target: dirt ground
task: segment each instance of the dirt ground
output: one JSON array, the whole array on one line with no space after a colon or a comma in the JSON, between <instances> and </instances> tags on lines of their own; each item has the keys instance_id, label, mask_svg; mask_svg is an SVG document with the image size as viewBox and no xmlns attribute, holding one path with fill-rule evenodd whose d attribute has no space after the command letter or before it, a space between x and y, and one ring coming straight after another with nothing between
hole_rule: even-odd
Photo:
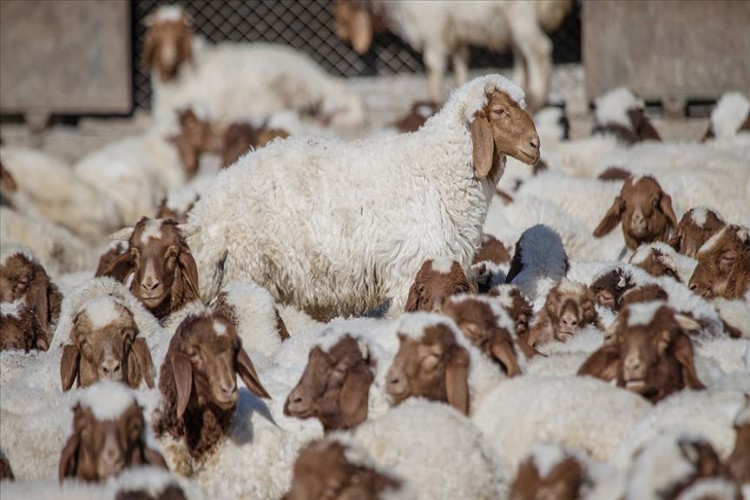
<instances>
[{"instance_id":1,"label":"dirt ground","mask_svg":"<svg viewBox=\"0 0 750 500\"><path fill-rule=\"evenodd\" d=\"M150 126L150 116L146 110L137 110L130 118L103 118L87 117L80 119L78 125L53 125L40 137L31 135L25 125L7 123L0 126L0 133L5 145L39 147L46 152L72 164L85 155L109 142L145 131ZM362 94L368 111L368 126L363 129L352 131L346 135L360 136L389 124L407 111L413 101L426 99L427 83L423 75L411 74L386 76L354 78L350 80L350 85ZM553 71L549 101L556 103L565 102L571 126L571 139L589 136L592 124L592 117L584 91L584 73L581 64L555 66ZM668 118L658 112L649 115L665 141L685 141L700 140L708 124L708 118ZM472 71L471 76L475 76L496 70ZM444 87L447 96L452 82L446 80ZM500 70L504 75L509 76L510 70Z\"/></svg>"}]
</instances>

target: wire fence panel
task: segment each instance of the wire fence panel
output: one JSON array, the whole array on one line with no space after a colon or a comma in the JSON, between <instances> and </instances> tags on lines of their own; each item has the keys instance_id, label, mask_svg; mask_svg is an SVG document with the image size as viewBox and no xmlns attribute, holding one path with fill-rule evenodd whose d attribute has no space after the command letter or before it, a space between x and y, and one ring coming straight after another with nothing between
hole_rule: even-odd
<instances>
[{"instance_id":1,"label":"wire fence panel","mask_svg":"<svg viewBox=\"0 0 750 500\"><path fill-rule=\"evenodd\" d=\"M421 56L395 35L376 36L371 50L363 56L357 55L350 46L336 37L334 30L332 0L303 1L217 0L183 0L178 2L192 18L195 31L212 42L233 41L264 41L289 45L309 55L332 75L348 77L401 73L424 73ZM149 108L151 91L148 72L140 66L141 53L146 31L143 21L148 14L160 5L176 3L156 0L134 0L133 5L134 96L136 108ZM581 58L581 37L580 6L578 1L561 27L552 37L554 47L553 58L556 63L580 62ZM471 68L508 67L513 63L509 53L500 54L473 48L471 52Z\"/></svg>"}]
</instances>

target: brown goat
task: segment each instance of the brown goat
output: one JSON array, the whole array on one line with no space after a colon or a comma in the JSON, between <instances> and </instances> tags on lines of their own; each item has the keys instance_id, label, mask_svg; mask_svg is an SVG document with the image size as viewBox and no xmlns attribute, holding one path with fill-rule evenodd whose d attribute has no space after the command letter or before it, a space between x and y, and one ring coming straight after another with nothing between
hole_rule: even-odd
<instances>
[{"instance_id":1,"label":"brown goat","mask_svg":"<svg viewBox=\"0 0 750 500\"><path fill-rule=\"evenodd\" d=\"M621 299L624 293L636 286L633 280L631 273L621 267L618 267L595 278L593 282L589 285L589 289L594 295L598 304L616 311L620 309L621 303Z\"/></svg>"},{"instance_id":2,"label":"brown goat","mask_svg":"<svg viewBox=\"0 0 750 500\"><path fill-rule=\"evenodd\" d=\"M440 106L436 103L432 101L417 101L413 103L410 112L403 116L393 123L393 126L403 133L416 131L433 115L440 109Z\"/></svg>"},{"instance_id":3,"label":"brown goat","mask_svg":"<svg viewBox=\"0 0 750 500\"><path fill-rule=\"evenodd\" d=\"M515 324L506 311L489 299L476 296L461 295L453 297L443 304L442 313L451 318L470 342L477 347L489 358L498 364L505 374L510 377L522 375L521 367L518 361L519 350L528 358L532 357L535 351L523 341L518 341L515 330Z\"/></svg>"},{"instance_id":4,"label":"brown goat","mask_svg":"<svg viewBox=\"0 0 750 500\"><path fill-rule=\"evenodd\" d=\"M517 335L525 341L528 334L529 324L533 315L533 310L532 306L517 286L508 284L504 284L493 288L488 295L492 297L496 297L499 303L508 313L515 323Z\"/></svg>"},{"instance_id":5,"label":"brown goat","mask_svg":"<svg viewBox=\"0 0 750 500\"><path fill-rule=\"evenodd\" d=\"M736 225L729 225L722 229L707 241L700 249L697 255L698 263L689 281L690 288L693 292L706 298L721 297L728 299L734 299L742 297L750 290L750 233L747 228Z\"/></svg>"},{"instance_id":6,"label":"brown goat","mask_svg":"<svg viewBox=\"0 0 750 500\"><path fill-rule=\"evenodd\" d=\"M645 270L649 274L656 277L663 276L668 276L679 282L681 282L678 272L675 250L663 243L652 243L640 246L630 258L630 263Z\"/></svg>"},{"instance_id":7,"label":"brown goat","mask_svg":"<svg viewBox=\"0 0 750 500\"><path fill-rule=\"evenodd\" d=\"M510 487L509 500L534 500L539 499L576 500L583 497L581 489L590 483L585 465L580 462L577 458L557 449L556 445L537 445L530 456L520 463L515 478ZM543 465L538 465L534 452L549 455L554 454L557 460L554 464L548 464L549 456L542 461Z\"/></svg>"},{"instance_id":8,"label":"brown goat","mask_svg":"<svg viewBox=\"0 0 750 500\"><path fill-rule=\"evenodd\" d=\"M362 463L349 447L337 440L322 439L312 441L300 450L294 464L292 484L282 500L377 500L385 497L381 495L402 489L401 481L386 475L366 463Z\"/></svg>"},{"instance_id":9,"label":"brown goat","mask_svg":"<svg viewBox=\"0 0 750 500\"><path fill-rule=\"evenodd\" d=\"M67 477L89 482L102 482L108 478L119 475L124 469L148 464L167 469L167 465L159 451L149 448L145 441L146 424L142 413L142 409L129 391L118 384L103 382L88 389L73 409L72 433L62 451L59 463L59 479L61 483Z\"/></svg>"},{"instance_id":10,"label":"brown goat","mask_svg":"<svg viewBox=\"0 0 750 500\"><path fill-rule=\"evenodd\" d=\"M658 182L652 176L631 177L625 180L619 195L614 200L612 205L592 234L596 237L602 237L610 232L621 222L622 230L626 245L630 250L634 250L643 243L650 243L654 241L668 241L670 229L677 227L676 217L673 210L670 196L664 192Z\"/></svg>"},{"instance_id":11,"label":"brown goat","mask_svg":"<svg viewBox=\"0 0 750 500\"><path fill-rule=\"evenodd\" d=\"M111 236L114 240L128 240L129 250L111 262L103 274L124 283L130 274L135 273L130 287L130 291L160 320L194 300L199 299L198 276L196 264L185 239L199 229L192 226L180 225L170 219L151 219L144 217L132 228L125 228Z\"/></svg>"},{"instance_id":12,"label":"brown goat","mask_svg":"<svg viewBox=\"0 0 750 500\"><path fill-rule=\"evenodd\" d=\"M369 389L374 377L374 364L370 359L366 347L349 335L345 335L333 345L325 350L319 346L313 347L309 354L308 363L299 382L290 393L284 405L284 414L298 418L318 418L326 431L341 429L351 429L366 420L368 413Z\"/></svg>"},{"instance_id":13,"label":"brown goat","mask_svg":"<svg viewBox=\"0 0 750 500\"><path fill-rule=\"evenodd\" d=\"M453 295L464 293L476 293L474 284L469 282L466 275L458 262L445 258L426 260L421 266L409 291L405 311L410 312L422 311L429 312L439 311L443 302Z\"/></svg>"},{"instance_id":14,"label":"brown goat","mask_svg":"<svg viewBox=\"0 0 750 500\"><path fill-rule=\"evenodd\" d=\"M22 298L27 305L35 310L40 325L48 335L51 324L57 323L63 297L56 286L51 282L43 266L37 262L29 250L24 247L14 247L6 251L0 261L0 302L13 302Z\"/></svg>"},{"instance_id":15,"label":"brown goat","mask_svg":"<svg viewBox=\"0 0 750 500\"><path fill-rule=\"evenodd\" d=\"M69 390L77 378L79 387L86 387L100 380L107 380L124 383L133 388L138 388L142 380L150 387L154 387L153 363L150 351L136 324L130 311L109 296L102 296L86 303L74 319L69 343L64 345L60 369L61 382L63 391Z\"/></svg>"},{"instance_id":16,"label":"brown goat","mask_svg":"<svg viewBox=\"0 0 750 500\"><path fill-rule=\"evenodd\" d=\"M423 397L430 400L446 402L465 414L469 414L469 399L468 374L470 359L468 351L457 342L456 332L448 323L433 320L431 315L416 314L405 318L398 332L400 347L386 375L386 390L395 406L410 397Z\"/></svg>"},{"instance_id":17,"label":"brown goat","mask_svg":"<svg viewBox=\"0 0 750 500\"><path fill-rule=\"evenodd\" d=\"M598 351L594 352L579 370L578 375L589 375L606 380L613 380L615 374L618 386L640 394L655 403L669 395L686 387L697 390L705 388L698 378L694 365L692 344L686 331L695 327L695 321L679 314L662 302L651 302L632 305L622 310L619 318L607 331L609 337Z\"/></svg>"},{"instance_id":18,"label":"brown goat","mask_svg":"<svg viewBox=\"0 0 750 500\"><path fill-rule=\"evenodd\" d=\"M669 241L669 245L679 253L691 257L696 257L699 250L703 244L726 225L721 215L714 210L706 207L697 207L691 209L683 215L677 227L675 232Z\"/></svg>"},{"instance_id":19,"label":"brown goat","mask_svg":"<svg viewBox=\"0 0 750 500\"><path fill-rule=\"evenodd\" d=\"M148 29L143 48L142 67L153 71L161 82L168 82L174 79L182 66L186 63L192 63L192 21L186 14L180 11L175 11L173 16L156 15L152 14L146 18L145 24Z\"/></svg>"},{"instance_id":20,"label":"brown goat","mask_svg":"<svg viewBox=\"0 0 750 500\"><path fill-rule=\"evenodd\" d=\"M48 332L41 326L34 307L26 304L22 298L12 303L0 303L0 351L12 349L22 350L27 352L33 349L44 351L48 350L49 346Z\"/></svg>"},{"instance_id":21,"label":"brown goat","mask_svg":"<svg viewBox=\"0 0 750 500\"><path fill-rule=\"evenodd\" d=\"M592 324L601 328L598 315L594 307L596 299L593 293L582 284L565 279L552 288L547 296L544 308L540 311L530 328L527 343L532 347L554 340L564 342L571 339L579 330L587 325Z\"/></svg>"},{"instance_id":22,"label":"brown goat","mask_svg":"<svg viewBox=\"0 0 750 500\"><path fill-rule=\"evenodd\" d=\"M735 445L734 449L726 461L730 474L737 483L745 486L750 485L750 395L746 395L746 406L736 418L734 424L735 436Z\"/></svg>"},{"instance_id":23,"label":"brown goat","mask_svg":"<svg viewBox=\"0 0 750 500\"><path fill-rule=\"evenodd\" d=\"M230 125L223 134L221 152L221 168L225 168L233 164L242 156L251 150L262 147L277 137L284 138L289 137L289 133L283 129L271 128L267 128L266 126L256 127L249 123L242 122L238 122Z\"/></svg>"},{"instance_id":24,"label":"brown goat","mask_svg":"<svg viewBox=\"0 0 750 500\"><path fill-rule=\"evenodd\" d=\"M191 315L180 324L171 341L160 372L159 387L163 400L155 415L153 426L158 436L167 433L176 438L183 438L192 457L200 458L213 449L227 433L239 398L236 377L238 373L249 390L259 397L270 398L261 384L251 361L243 347L235 328L230 320L216 313L199 315Z\"/></svg>"}]
</instances>

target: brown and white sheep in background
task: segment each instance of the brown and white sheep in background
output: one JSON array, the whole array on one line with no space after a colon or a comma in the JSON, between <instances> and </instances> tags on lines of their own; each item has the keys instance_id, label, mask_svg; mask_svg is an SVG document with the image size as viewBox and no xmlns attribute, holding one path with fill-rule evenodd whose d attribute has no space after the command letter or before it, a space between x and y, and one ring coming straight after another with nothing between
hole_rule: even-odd
<instances>
[{"instance_id":1,"label":"brown and white sheep in background","mask_svg":"<svg viewBox=\"0 0 750 500\"><path fill-rule=\"evenodd\" d=\"M444 303L441 312L453 320L468 340L490 359L497 363L504 372L510 377L522 375L526 358L531 358L535 353L534 349L516 335L515 323L507 312L494 300L484 297L465 295L456 295Z\"/></svg>"},{"instance_id":2,"label":"brown and white sheep in background","mask_svg":"<svg viewBox=\"0 0 750 500\"><path fill-rule=\"evenodd\" d=\"M44 351L48 350L50 341L48 330L43 328L37 316L35 308L28 305L22 298L12 302L0 302L0 351L11 349L22 350L28 352L33 349Z\"/></svg>"},{"instance_id":3,"label":"brown and white sheep in background","mask_svg":"<svg viewBox=\"0 0 750 500\"><path fill-rule=\"evenodd\" d=\"M377 467L364 451L354 447L346 438L327 438L311 441L300 450L295 461L291 485L283 500L311 500L315 499L338 500L374 500L390 498L394 494L399 498L412 498L403 491L403 481Z\"/></svg>"},{"instance_id":4,"label":"brown and white sheep in background","mask_svg":"<svg viewBox=\"0 0 750 500\"><path fill-rule=\"evenodd\" d=\"M199 300L198 275L195 262L185 239L199 229L193 226L181 225L171 219L150 219L144 216L134 227L124 228L111 236L115 239L128 242L128 251L111 261L109 267L101 274L125 283L131 274L133 275L130 290L160 321L171 313L180 309L191 301Z\"/></svg>"},{"instance_id":5,"label":"brown and white sheep in background","mask_svg":"<svg viewBox=\"0 0 750 500\"><path fill-rule=\"evenodd\" d=\"M640 394L655 404L674 392L687 388L695 390L706 388L698 377L694 364L692 343L687 333L697 327L694 320L676 312L663 301L632 304L622 311L616 321L608 330L604 345L590 356L579 370L578 375L589 375L609 381L616 379L618 387Z\"/></svg>"},{"instance_id":6,"label":"brown and white sheep in background","mask_svg":"<svg viewBox=\"0 0 750 500\"><path fill-rule=\"evenodd\" d=\"M697 256L698 263L690 279L689 284L691 290L707 299L718 297L729 299L735 299L743 297L750 289L750 232L747 228L733 224L725 227L709 239L699 250Z\"/></svg>"},{"instance_id":7,"label":"brown and white sheep in background","mask_svg":"<svg viewBox=\"0 0 750 500\"><path fill-rule=\"evenodd\" d=\"M0 252L0 302L13 302L17 300L24 300L27 306L34 310L42 328L49 334L51 328L58 320L63 296L51 281L45 269L37 260L28 248L18 245L9 245Z\"/></svg>"},{"instance_id":8,"label":"brown and white sheep in background","mask_svg":"<svg viewBox=\"0 0 750 500\"><path fill-rule=\"evenodd\" d=\"M571 0L550 0L538 2L430 2L414 1L390 2L374 0L364 1L339 0L333 5L337 37L351 42L356 52L361 55L369 50L375 33L390 31L402 38L417 51L421 51L426 68L431 100L442 103L442 86L447 60L450 55L456 85L463 85L467 79L469 50L470 44L498 51L511 47L514 55L514 81L526 90L532 110L540 108L546 100L551 70L552 44L545 32L555 31L563 22L572 5Z\"/></svg>"},{"instance_id":9,"label":"brown and white sheep in background","mask_svg":"<svg viewBox=\"0 0 750 500\"><path fill-rule=\"evenodd\" d=\"M578 332L587 325L593 325L601 329L600 319L595 309L596 298L593 293L583 284L564 279L552 288L547 296L543 309L541 309L531 325L527 339L528 345L534 347L554 340L564 342L568 341Z\"/></svg>"},{"instance_id":10,"label":"brown and white sheep in background","mask_svg":"<svg viewBox=\"0 0 750 500\"><path fill-rule=\"evenodd\" d=\"M266 398L270 397L261 384L251 360L243 348L234 326L230 320L218 314L206 313L187 317L179 326L171 341L160 372L159 384L162 400L155 413L153 427L157 435L169 434L177 439L184 439L188 452L193 458L202 459L218 445L228 432L239 397L236 378L238 374L249 390L258 397Z\"/></svg>"},{"instance_id":11,"label":"brown and white sheep in background","mask_svg":"<svg viewBox=\"0 0 750 500\"><path fill-rule=\"evenodd\" d=\"M404 312L414 312L418 311L431 312L439 311L444 301L453 295L465 293L472 293L476 291L474 284L470 282L460 264L457 261L444 257L424 261L417 274L410 288Z\"/></svg>"},{"instance_id":12,"label":"brown and white sheep in background","mask_svg":"<svg viewBox=\"0 0 750 500\"><path fill-rule=\"evenodd\" d=\"M411 110L408 113L401 117L392 124L398 131L403 133L416 131L425 123L428 118L437 112L440 106L432 101L417 101L412 104Z\"/></svg>"},{"instance_id":13,"label":"brown and white sheep in background","mask_svg":"<svg viewBox=\"0 0 750 500\"><path fill-rule=\"evenodd\" d=\"M290 134L285 130L277 128L270 128L264 125L257 127L251 123L243 122L237 122L229 125L222 135L221 154L221 167L224 168L228 167L234 163L242 156L250 151L264 146L272 140L276 138L288 138Z\"/></svg>"},{"instance_id":14,"label":"brown and white sheep in background","mask_svg":"<svg viewBox=\"0 0 750 500\"><path fill-rule=\"evenodd\" d=\"M326 349L316 344L310 351L307 364L300 380L287 397L284 407L284 414L298 418L317 418L321 423L325 431L354 428L367 419L369 390L374 378L374 362L370 358L367 346L363 341L355 340L351 335L345 335Z\"/></svg>"},{"instance_id":15,"label":"brown and white sheep in background","mask_svg":"<svg viewBox=\"0 0 750 500\"><path fill-rule=\"evenodd\" d=\"M586 498L585 493L589 491L593 483L593 479L588 470L589 460L583 457L579 453L556 444L545 443L536 445L531 449L527 457L519 464L515 478L511 484L508 499L513 500L536 500L540 499L573 500L581 498Z\"/></svg>"},{"instance_id":16,"label":"brown and white sheep in background","mask_svg":"<svg viewBox=\"0 0 750 500\"><path fill-rule=\"evenodd\" d=\"M628 89L624 87L620 87L606 93L595 101L596 107L594 115L594 126L591 134L608 134L612 135L622 142L629 145L646 140L661 141L661 137L651 122L645 115L643 101L639 99Z\"/></svg>"},{"instance_id":17,"label":"brown and white sheep in background","mask_svg":"<svg viewBox=\"0 0 750 500\"><path fill-rule=\"evenodd\" d=\"M105 295L86 302L75 316L69 340L63 345L60 369L60 375L63 392L69 390L77 379L79 387L86 387L102 380L122 382L133 388L138 388L143 380L148 387L154 387L154 368L150 350L138 327L132 314L125 306L113 297Z\"/></svg>"},{"instance_id":18,"label":"brown and white sheep in background","mask_svg":"<svg viewBox=\"0 0 750 500\"><path fill-rule=\"evenodd\" d=\"M699 250L703 244L726 225L726 223L721 215L716 211L707 207L694 207L684 214L679 223L674 233L669 241L669 245L679 253L687 256L695 258Z\"/></svg>"},{"instance_id":19,"label":"brown and white sheep in background","mask_svg":"<svg viewBox=\"0 0 750 500\"><path fill-rule=\"evenodd\" d=\"M167 466L160 452L147 446L146 438L147 428L142 409L133 395L120 384L102 382L87 389L73 408L72 432L61 453L59 464L59 482L69 478L90 482L101 482L118 475L127 468L150 465L166 469Z\"/></svg>"},{"instance_id":20,"label":"brown and white sheep in background","mask_svg":"<svg viewBox=\"0 0 750 500\"><path fill-rule=\"evenodd\" d=\"M672 206L671 197L663 191L661 187L653 176L634 176L625 180L619 195L615 197L612 205L592 234L599 239L611 231L620 223L627 248L634 251L640 244L656 241L668 241L670 230L677 227L677 221Z\"/></svg>"}]
</instances>

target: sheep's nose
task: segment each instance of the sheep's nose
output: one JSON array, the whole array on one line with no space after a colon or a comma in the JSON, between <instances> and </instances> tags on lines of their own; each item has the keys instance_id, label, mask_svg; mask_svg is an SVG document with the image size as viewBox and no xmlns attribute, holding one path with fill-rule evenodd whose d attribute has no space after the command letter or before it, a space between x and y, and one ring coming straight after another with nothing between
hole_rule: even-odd
<instances>
[{"instance_id":1,"label":"sheep's nose","mask_svg":"<svg viewBox=\"0 0 750 500\"><path fill-rule=\"evenodd\" d=\"M568 328L573 328L577 327L578 323L578 321L576 317L572 315L565 315L562 319L563 326L570 327Z\"/></svg>"},{"instance_id":2,"label":"sheep's nose","mask_svg":"<svg viewBox=\"0 0 750 500\"><path fill-rule=\"evenodd\" d=\"M111 358L102 361L102 369L105 376L110 377L115 376L113 375L119 374L121 368L121 364L118 360Z\"/></svg>"},{"instance_id":3,"label":"sheep's nose","mask_svg":"<svg viewBox=\"0 0 750 500\"><path fill-rule=\"evenodd\" d=\"M629 356L625 359L624 366L628 371L636 371L640 369L641 365L641 361L639 357L635 356Z\"/></svg>"},{"instance_id":4,"label":"sheep's nose","mask_svg":"<svg viewBox=\"0 0 750 500\"><path fill-rule=\"evenodd\" d=\"M637 213L634 213L632 219L633 223L640 225L644 223L644 219L643 215L639 212L635 212Z\"/></svg>"},{"instance_id":5,"label":"sheep's nose","mask_svg":"<svg viewBox=\"0 0 750 500\"><path fill-rule=\"evenodd\" d=\"M228 396L232 396L237 390L236 383L230 383L232 384L226 383L228 384L223 384L221 385L221 389L224 394Z\"/></svg>"},{"instance_id":6,"label":"sheep's nose","mask_svg":"<svg viewBox=\"0 0 750 500\"><path fill-rule=\"evenodd\" d=\"M699 286L695 283L690 283L689 287L691 291L697 291L698 287Z\"/></svg>"},{"instance_id":7,"label":"sheep's nose","mask_svg":"<svg viewBox=\"0 0 750 500\"><path fill-rule=\"evenodd\" d=\"M532 139L529 144L530 147L538 150L540 146L540 140L538 136Z\"/></svg>"},{"instance_id":8,"label":"sheep's nose","mask_svg":"<svg viewBox=\"0 0 750 500\"><path fill-rule=\"evenodd\" d=\"M146 291L154 291L159 286L160 282L158 280L152 279L148 279L150 280L145 280L141 285L142 288Z\"/></svg>"}]
</instances>

